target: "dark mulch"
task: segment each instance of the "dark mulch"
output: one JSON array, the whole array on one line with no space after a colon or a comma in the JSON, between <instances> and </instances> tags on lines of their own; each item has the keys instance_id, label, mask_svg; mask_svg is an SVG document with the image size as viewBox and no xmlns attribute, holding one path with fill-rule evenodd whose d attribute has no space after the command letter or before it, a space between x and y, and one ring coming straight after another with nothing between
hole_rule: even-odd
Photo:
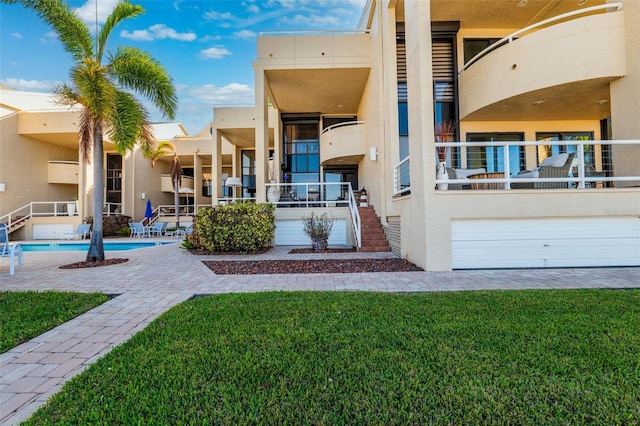
<instances>
[{"instance_id":1,"label":"dark mulch","mask_svg":"<svg viewBox=\"0 0 640 426\"><path fill-rule=\"evenodd\" d=\"M319 251L314 250L316 249L310 248L297 248L289 251L289 254L299 254L322 253L337 253L354 252L357 250L354 248L329 248Z\"/></svg>"},{"instance_id":2,"label":"dark mulch","mask_svg":"<svg viewBox=\"0 0 640 426\"><path fill-rule=\"evenodd\" d=\"M60 266L59 269L79 269L97 267L113 265L120 264L128 261L128 258L115 258L111 259L106 259L103 261L93 261L95 262L84 261Z\"/></svg>"},{"instance_id":3,"label":"dark mulch","mask_svg":"<svg viewBox=\"0 0 640 426\"><path fill-rule=\"evenodd\" d=\"M258 274L299 274L322 273L356 273L381 272L423 271L424 270L403 259L328 259L326 260L271 260L249 261L203 261L204 264L216 274L222 275L235 274L241 275Z\"/></svg>"}]
</instances>

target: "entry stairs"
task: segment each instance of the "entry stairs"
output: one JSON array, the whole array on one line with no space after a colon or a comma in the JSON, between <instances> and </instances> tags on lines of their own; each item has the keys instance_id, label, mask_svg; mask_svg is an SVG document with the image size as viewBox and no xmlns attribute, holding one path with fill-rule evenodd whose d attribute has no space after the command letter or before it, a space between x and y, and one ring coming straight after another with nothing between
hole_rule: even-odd
<instances>
[{"instance_id":1,"label":"entry stairs","mask_svg":"<svg viewBox=\"0 0 640 426\"><path fill-rule=\"evenodd\" d=\"M361 247L357 248L359 252L387 252L391 251L390 247L379 219L373 206L369 206L365 207L357 207L361 218Z\"/></svg>"}]
</instances>

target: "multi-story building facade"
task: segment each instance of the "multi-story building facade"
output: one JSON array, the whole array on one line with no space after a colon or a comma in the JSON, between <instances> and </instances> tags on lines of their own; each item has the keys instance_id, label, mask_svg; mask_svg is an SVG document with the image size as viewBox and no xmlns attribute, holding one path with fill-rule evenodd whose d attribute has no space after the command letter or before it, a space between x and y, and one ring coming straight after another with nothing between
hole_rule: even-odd
<instances>
[{"instance_id":1,"label":"multi-story building facade","mask_svg":"<svg viewBox=\"0 0 640 426\"><path fill-rule=\"evenodd\" d=\"M190 157L195 182L211 181L209 197L196 190L195 205L217 204L239 198L278 203L276 244L304 244L300 218L311 210L329 212L338 220L333 242L360 245L362 233L354 204L366 187L366 202L375 209L393 251L425 269L435 271L462 268L640 265L640 4L636 1L606 2L602 1L370 0L365 7L359 28L351 32L260 36L255 71L256 105L250 108L215 108L212 122L197 136L172 137L186 162ZM130 204L140 204L138 182L134 181ZM125 205L124 210L135 216L144 210ZM0 182L10 178L0 170Z\"/></svg>"}]
</instances>

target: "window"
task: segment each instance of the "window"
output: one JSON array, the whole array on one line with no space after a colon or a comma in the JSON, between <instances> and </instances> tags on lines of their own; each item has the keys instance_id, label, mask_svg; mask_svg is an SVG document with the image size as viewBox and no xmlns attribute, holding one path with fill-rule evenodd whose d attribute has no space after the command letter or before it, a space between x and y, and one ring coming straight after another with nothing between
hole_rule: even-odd
<instances>
[{"instance_id":1,"label":"window","mask_svg":"<svg viewBox=\"0 0 640 426\"><path fill-rule=\"evenodd\" d=\"M397 72L397 86L398 108L399 140L399 159L402 160L409 156L409 142L408 119L407 88L406 55L405 30L403 21L396 24L396 50Z\"/></svg>"},{"instance_id":2,"label":"window","mask_svg":"<svg viewBox=\"0 0 640 426\"><path fill-rule=\"evenodd\" d=\"M432 40L432 63L433 85L434 111L434 123L437 129L441 125L450 124L454 125L455 132L453 136L453 141L458 140L457 133L457 96L455 58L456 58L455 43L456 36L455 32L446 32L434 32ZM450 165L458 161L456 155L457 150L450 150L455 158L449 160Z\"/></svg>"},{"instance_id":3,"label":"window","mask_svg":"<svg viewBox=\"0 0 640 426\"><path fill-rule=\"evenodd\" d=\"M541 142L546 141L552 142L569 141L589 141L593 140L593 132L545 132L536 134L536 140ZM546 158L557 154L577 152L578 145L572 145L540 145L537 152L538 158L538 164ZM593 167L595 165L594 152L594 147L592 143L584 146L584 155L585 167L589 166Z\"/></svg>"},{"instance_id":4,"label":"window","mask_svg":"<svg viewBox=\"0 0 640 426\"><path fill-rule=\"evenodd\" d=\"M290 183L315 183L320 181L319 138L319 126L320 120L319 115L311 118L296 116L287 116L283 114L284 136L285 182Z\"/></svg>"},{"instance_id":5,"label":"window","mask_svg":"<svg viewBox=\"0 0 640 426\"><path fill-rule=\"evenodd\" d=\"M467 159L466 164L467 168L485 168L487 172L505 172L504 155L504 147L498 146L494 147L490 146L480 146L476 147L468 146L466 156ZM524 140L524 134L520 133L472 133L467 135L468 142L519 142ZM514 145L509 147L509 167L511 175L517 174L520 171L525 169L525 152L523 146Z\"/></svg>"},{"instance_id":6,"label":"window","mask_svg":"<svg viewBox=\"0 0 640 426\"><path fill-rule=\"evenodd\" d=\"M242 150L241 154L242 158L242 198L254 198L256 191L256 175L255 154L255 150Z\"/></svg>"},{"instance_id":7,"label":"window","mask_svg":"<svg viewBox=\"0 0 640 426\"><path fill-rule=\"evenodd\" d=\"M495 43L501 39L495 38L481 38L479 39L464 39L463 43L464 55L464 62L465 64L478 54L491 45Z\"/></svg>"}]
</instances>

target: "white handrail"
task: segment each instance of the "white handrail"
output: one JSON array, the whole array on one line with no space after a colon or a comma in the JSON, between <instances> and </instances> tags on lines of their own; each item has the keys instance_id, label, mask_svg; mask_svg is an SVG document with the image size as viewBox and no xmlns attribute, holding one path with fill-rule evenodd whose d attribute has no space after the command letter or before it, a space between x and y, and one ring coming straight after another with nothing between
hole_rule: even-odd
<instances>
[{"instance_id":1,"label":"white handrail","mask_svg":"<svg viewBox=\"0 0 640 426\"><path fill-rule=\"evenodd\" d=\"M352 191L351 183L349 183L349 208L351 216L352 222L352 226L356 243L356 247L358 248L362 247L361 236L361 220L358 209L353 190Z\"/></svg>"},{"instance_id":2,"label":"white handrail","mask_svg":"<svg viewBox=\"0 0 640 426\"><path fill-rule=\"evenodd\" d=\"M476 62L487 53L497 48L506 42L509 43L513 42L513 39L519 35L525 33L553 22L561 21L574 16L586 14L595 11L615 8L617 11L623 8L623 2L618 2L595 6L594 6L565 13L536 23L514 32L492 44L477 54L461 67L459 75L463 73L469 66Z\"/></svg>"},{"instance_id":3,"label":"white handrail","mask_svg":"<svg viewBox=\"0 0 640 426\"><path fill-rule=\"evenodd\" d=\"M364 125L366 121L357 120L359 121L348 121L334 124L323 129L321 133L323 134L329 131L337 128L349 126L354 125Z\"/></svg>"}]
</instances>

